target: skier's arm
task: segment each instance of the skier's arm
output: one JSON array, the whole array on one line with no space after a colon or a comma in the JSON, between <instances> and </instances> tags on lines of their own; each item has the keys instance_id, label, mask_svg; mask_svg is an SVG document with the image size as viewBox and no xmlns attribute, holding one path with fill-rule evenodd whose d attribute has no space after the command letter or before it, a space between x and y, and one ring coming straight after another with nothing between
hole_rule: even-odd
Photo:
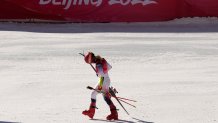
<instances>
[{"instance_id":1,"label":"skier's arm","mask_svg":"<svg viewBox=\"0 0 218 123\"><path fill-rule=\"evenodd\" d=\"M105 63L96 65L96 72L99 77L105 77L109 75L107 74L108 72L112 67L110 64L105 61L103 62Z\"/></svg>"},{"instance_id":2,"label":"skier's arm","mask_svg":"<svg viewBox=\"0 0 218 123\"><path fill-rule=\"evenodd\" d=\"M100 65L97 70L97 75L100 77L105 77L106 75L103 71L103 69Z\"/></svg>"}]
</instances>

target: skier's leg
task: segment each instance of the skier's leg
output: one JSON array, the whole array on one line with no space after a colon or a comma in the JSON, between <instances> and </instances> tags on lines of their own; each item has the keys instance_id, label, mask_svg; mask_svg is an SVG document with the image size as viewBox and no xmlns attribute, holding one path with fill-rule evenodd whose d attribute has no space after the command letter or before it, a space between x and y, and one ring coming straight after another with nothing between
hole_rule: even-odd
<instances>
[{"instance_id":1,"label":"skier's leg","mask_svg":"<svg viewBox=\"0 0 218 123\"><path fill-rule=\"evenodd\" d=\"M91 103L89 109L90 110L86 110L81 113L85 115L86 115L92 119L94 117L96 105L96 100L95 99L91 99Z\"/></svg>"},{"instance_id":2,"label":"skier's leg","mask_svg":"<svg viewBox=\"0 0 218 123\"><path fill-rule=\"evenodd\" d=\"M106 95L104 95L104 99L108 105L110 109L111 113L112 114L108 115L106 119L109 120L114 120L112 119L117 120L118 120L118 115L116 107L113 103L110 96Z\"/></svg>"},{"instance_id":3,"label":"skier's leg","mask_svg":"<svg viewBox=\"0 0 218 123\"><path fill-rule=\"evenodd\" d=\"M111 96L109 94L109 88L110 82L106 83L108 82L104 82L103 87L103 88L106 93L107 94L103 95L104 99L108 105L110 109L111 113L111 114L107 116L107 120L118 120L118 115L116 107L113 103L111 99Z\"/></svg>"},{"instance_id":4,"label":"skier's leg","mask_svg":"<svg viewBox=\"0 0 218 123\"><path fill-rule=\"evenodd\" d=\"M86 110L81 113L88 116L91 118L93 118L95 113L96 103L96 97L98 93L95 91L94 90L91 94L91 103L89 109L90 110Z\"/></svg>"},{"instance_id":5,"label":"skier's leg","mask_svg":"<svg viewBox=\"0 0 218 123\"><path fill-rule=\"evenodd\" d=\"M113 103L110 98L109 92L110 80L106 80L103 82L102 89L103 91L107 93L104 95L103 96L104 99L109 106L112 104L113 104Z\"/></svg>"}]
</instances>

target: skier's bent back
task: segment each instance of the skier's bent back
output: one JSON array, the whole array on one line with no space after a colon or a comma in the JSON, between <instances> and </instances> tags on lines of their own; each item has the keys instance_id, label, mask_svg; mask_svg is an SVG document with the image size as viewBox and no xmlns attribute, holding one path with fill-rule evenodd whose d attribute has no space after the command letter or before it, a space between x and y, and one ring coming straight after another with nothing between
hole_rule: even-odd
<instances>
[{"instance_id":1,"label":"skier's bent back","mask_svg":"<svg viewBox=\"0 0 218 123\"><path fill-rule=\"evenodd\" d=\"M90 51L85 57L84 59L86 63L90 64L92 63L96 64L96 73L99 78L99 81L95 88L97 90L102 91L106 94L103 94L104 99L109 106L110 108L111 114L106 117L107 120L118 120L118 115L117 110L111 99L111 97L109 93L110 79L108 73L108 71L112 68L110 64L103 58L99 57L101 56L96 56L91 52ZM88 117L93 118L95 113L96 103L96 97L98 93L98 92L94 90L91 94L91 103L89 109L82 112L85 115L90 116Z\"/></svg>"}]
</instances>

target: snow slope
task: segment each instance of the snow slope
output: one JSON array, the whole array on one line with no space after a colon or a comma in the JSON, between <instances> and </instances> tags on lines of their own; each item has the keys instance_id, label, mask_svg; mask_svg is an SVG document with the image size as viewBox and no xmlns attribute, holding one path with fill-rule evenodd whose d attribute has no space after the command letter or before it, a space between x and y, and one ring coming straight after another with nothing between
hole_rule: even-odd
<instances>
[{"instance_id":1,"label":"snow slope","mask_svg":"<svg viewBox=\"0 0 218 123\"><path fill-rule=\"evenodd\" d=\"M95 23L51 24L41 23L37 24L31 23L0 23L0 123L11 122L34 123L98 123L109 122L104 119L109 113L109 109L101 96L99 94L97 102L98 109L95 116L95 120L91 120L81 115L82 111L88 108L90 101L90 91L86 89L86 85L94 86L98 80L90 66L84 63L83 58L77 53L85 51L92 51L106 58L111 64L113 68L110 72L112 83L119 91L119 96L137 100L136 109L124 104L131 116L126 115L120 106L113 100L119 109L119 114L120 120L114 123L218 123L218 22L217 18L189 18L167 22L145 23Z\"/></svg>"}]
</instances>

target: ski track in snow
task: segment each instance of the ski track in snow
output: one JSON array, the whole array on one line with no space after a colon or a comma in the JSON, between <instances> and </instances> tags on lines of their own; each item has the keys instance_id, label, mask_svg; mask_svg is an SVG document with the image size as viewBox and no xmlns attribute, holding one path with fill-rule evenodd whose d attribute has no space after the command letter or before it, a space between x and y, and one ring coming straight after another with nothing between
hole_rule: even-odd
<instances>
[{"instance_id":1,"label":"ski track in snow","mask_svg":"<svg viewBox=\"0 0 218 123\"><path fill-rule=\"evenodd\" d=\"M51 24L41 23L37 24L29 23L0 23L0 112L0 123L63 123L100 123L106 122L105 117L109 114L109 110L101 95L98 95L97 106L99 108L96 112L95 119L91 120L81 114L81 112L89 107L91 91L86 89L88 85L93 86L97 83L98 79L89 65L84 62L82 57L77 53L85 51L92 51L97 54L102 55L113 67L110 73L112 84L119 91L118 96L137 100L136 109L124 104L131 116L126 115L126 114L115 100L113 100L119 109L119 116L120 120L111 122L120 123L218 123L218 20L215 18L198 18L192 19L188 18L166 22L142 23L107 23L101 24L97 23L79 24L81 23L67 24Z\"/></svg>"}]
</instances>

